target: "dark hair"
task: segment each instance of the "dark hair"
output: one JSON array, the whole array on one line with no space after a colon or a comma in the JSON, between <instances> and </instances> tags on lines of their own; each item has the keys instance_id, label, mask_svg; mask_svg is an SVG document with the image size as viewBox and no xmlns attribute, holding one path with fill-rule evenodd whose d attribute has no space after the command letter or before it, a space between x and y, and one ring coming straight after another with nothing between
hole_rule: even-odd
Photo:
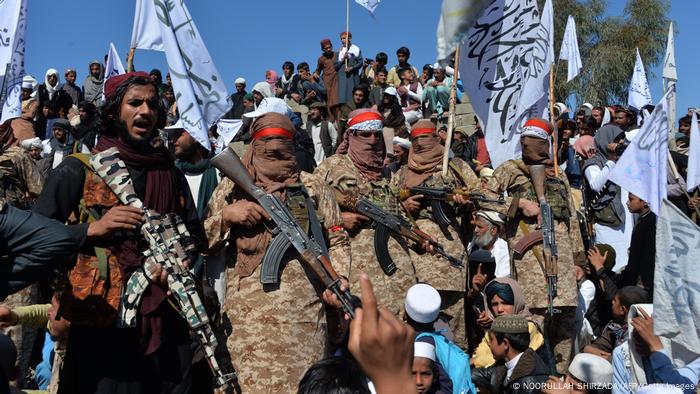
<instances>
[{"instance_id":1,"label":"dark hair","mask_svg":"<svg viewBox=\"0 0 700 394\"><path fill-rule=\"evenodd\" d=\"M619 302L624 306L629 309L632 305L637 304L641 304L649 302L649 293L645 289L635 286L627 286L617 291L616 296L618 296Z\"/></svg>"},{"instance_id":2,"label":"dark hair","mask_svg":"<svg viewBox=\"0 0 700 394\"><path fill-rule=\"evenodd\" d=\"M375 76L380 73L388 74L388 72L386 68L382 67L378 69L375 72Z\"/></svg>"},{"instance_id":3,"label":"dark hair","mask_svg":"<svg viewBox=\"0 0 700 394\"><path fill-rule=\"evenodd\" d=\"M514 295L513 291L510 285L505 283L495 282L491 282L486 286L485 291L489 305L490 307L492 296L498 295L506 304L513 305L515 304Z\"/></svg>"},{"instance_id":4,"label":"dark hair","mask_svg":"<svg viewBox=\"0 0 700 394\"><path fill-rule=\"evenodd\" d=\"M412 73L412 68L410 67L402 67L397 70L398 71L397 73L400 77L404 72L408 71L411 71Z\"/></svg>"},{"instance_id":5,"label":"dark hair","mask_svg":"<svg viewBox=\"0 0 700 394\"><path fill-rule=\"evenodd\" d=\"M589 116L585 116L582 122L583 124L588 130L595 131L598 126L598 124L596 120L592 115L587 115Z\"/></svg>"},{"instance_id":6,"label":"dark hair","mask_svg":"<svg viewBox=\"0 0 700 394\"><path fill-rule=\"evenodd\" d=\"M297 65L297 71L299 71L303 69L305 70L309 70L309 66L308 63L304 62L302 62Z\"/></svg>"},{"instance_id":7,"label":"dark hair","mask_svg":"<svg viewBox=\"0 0 700 394\"><path fill-rule=\"evenodd\" d=\"M679 126L682 124L691 124L692 122L692 117L687 115L681 118L680 118L678 122Z\"/></svg>"},{"instance_id":8,"label":"dark hair","mask_svg":"<svg viewBox=\"0 0 700 394\"><path fill-rule=\"evenodd\" d=\"M503 343L504 339L508 340L511 347L517 351L522 352L528 349L530 342L530 333L516 333L518 334L510 333L498 333L494 332L495 337L498 344Z\"/></svg>"},{"instance_id":9,"label":"dark hair","mask_svg":"<svg viewBox=\"0 0 700 394\"><path fill-rule=\"evenodd\" d=\"M293 63L290 61L285 61L282 66L282 69L288 68L292 68L290 69L294 70L294 63Z\"/></svg>"},{"instance_id":10,"label":"dark hair","mask_svg":"<svg viewBox=\"0 0 700 394\"><path fill-rule=\"evenodd\" d=\"M431 78L433 77L434 73L434 68L429 64L425 64L423 67L422 71L428 71L428 77Z\"/></svg>"},{"instance_id":11,"label":"dark hair","mask_svg":"<svg viewBox=\"0 0 700 394\"><path fill-rule=\"evenodd\" d=\"M353 94L353 96L356 91L362 91L364 94L364 98L365 96L366 100L369 94L369 90L367 86L363 84L362 84L355 86L352 91Z\"/></svg>"},{"instance_id":12,"label":"dark hair","mask_svg":"<svg viewBox=\"0 0 700 394\"><path fill-rule=\"evenodd\" d=\"M358 364L353 360L343 357L331 357L320 361L311 366L306 372L299 383L297 394L369 394L370 392L366 382L365 375Z\"/></svg>"},{"instance_id":13,"label":"dark hair","mask_svg":"<svg viewBox=\"0 0 700 394\"><path fill-rule=\"evenodd\" d=\"M375 61L378 62L380 62L386 64L388 61L388 56L387 54L383 52L379 52L375 57Z\"/></svg>"},{"instance_id":14,"label":"dark hair","mask_svg":"<svg viewBox=\"0 0 700 394\"><path fill-rule=\"evenodd\" d=\"M603 107L599 106L595 106L591 111L599 111L603 113L603 114L605 113L605 109Z\"/></svg>"},{"instance_id":15,"label":"dark hair","mask_svg":"<svg viewBox=\"0 0 700 394\"><path fill-rule=\"evenodd\" d=\"M410 51L407 47L403 46L398 49L397 49L396 53L397 55L401 54L405 55L408 59L410 56Z\"/></svg>"},{"instance_id":16,"label":"dark hair","mask_svg":"<svg viewBox=\"0 0 700 394\"><path fill-rule=\"evenodd\" d=\"M147 77L141 76L131 76L125 82L118 86L111 95L99 109L99 114L101 127L100 134L111 135L117 130L121 121L120 116L121 103L127 91L134 86L152 86L154 89L158 98L157 120L154 126L154 130L163 128L166 123L166 112L162 102L158 93L158 87L154 81Z\"/></svg>"},{"instance_id":17,"label":"dark hair","mask_svg":"<svg viewBox=\"0 0 700 394\"><path fill-rule=\"evenodd\" d=\"M160 70L158 69L152 69L149 74L150 75L152 76L155 75L158 83L161 83L162 81L162 75Z\"/></svg>"}]
</instances>

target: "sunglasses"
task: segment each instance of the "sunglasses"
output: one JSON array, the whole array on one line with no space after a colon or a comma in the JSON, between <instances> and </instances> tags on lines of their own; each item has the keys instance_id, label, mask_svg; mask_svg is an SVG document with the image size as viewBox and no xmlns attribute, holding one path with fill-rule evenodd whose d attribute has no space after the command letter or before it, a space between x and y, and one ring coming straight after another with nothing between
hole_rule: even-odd
<instances>
[{"instance_id":1,"label":"sunglasses","mask_svg":"<svg viewBox=\"0 0 700 394\"><path fill-rule=\"evenodd\" d=\"M383 134L382 130L356 130L354 135L367 138L373 136L379 136Z\"/></svg>"}]
</instances>

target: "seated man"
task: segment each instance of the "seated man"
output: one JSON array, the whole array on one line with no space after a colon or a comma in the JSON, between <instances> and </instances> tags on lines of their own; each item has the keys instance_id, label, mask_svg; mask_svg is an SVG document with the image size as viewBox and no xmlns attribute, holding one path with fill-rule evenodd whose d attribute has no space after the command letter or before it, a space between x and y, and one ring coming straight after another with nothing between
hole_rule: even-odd
<instances>
[{"instance_id":1,"label":"seated man","mask_svg":"<svg viewBox=\"0 0 700 394\"><path fill-rule=\"evenodd\" d=\"M436 64L433 67L433 77L427 81L423 90L423 101L427 103L427 108L432 116L433 113L438 117L442 116L443 112L449 111L449 106L450 88L452 84L452 78L447 76L443 67Z\"/></svg>"},{"instance_id":2,"label":"seated man","mask_svg":"<svg viewBox=\"0 0 700 394\"><path fill-rule=\"evenodd\" d=\"M498 363L493 367L473 370L474 383L479 387L486 387L492 392L517 393L539 393L548 379L551 369L533 350L528 347L530 337L528 322L523 316L513 315L496 317L488 334L490 350Z\"/></svg>"},{"instance_id":3,"label":"seated man","mask_svg":"<svg viewBox=\"0 0 700 394\"><path fill-rule=\"evenodd\" d=\"M642 304L647 302L649 297L647 292L643 289L635 286L628 286L619 290L612 300L612 320L608 323L599 337L594 340L591 344L584 347L582 351L600 356L610 361L613 349L625 342L627 338L628 325L626 319L631 306L635 304Z\"/></svg>"},{"instance_id":4,"label":"seated man","mask_svg":"<svg viewBox=\"0 0 700 394\"><path fill-rule=\"evenodd\" d=\"M472 223L474 226L474 235L472 240L468 245L467 249L470 253L476 250L484 250L490 253L493 257L495 261L495 277L499 278L506 277L510 277L510 254L507 242L499 237L500 229L505 223L504 218L498 213L494 211L479 210L474 216Z\"/></svg>"}]
</instances>

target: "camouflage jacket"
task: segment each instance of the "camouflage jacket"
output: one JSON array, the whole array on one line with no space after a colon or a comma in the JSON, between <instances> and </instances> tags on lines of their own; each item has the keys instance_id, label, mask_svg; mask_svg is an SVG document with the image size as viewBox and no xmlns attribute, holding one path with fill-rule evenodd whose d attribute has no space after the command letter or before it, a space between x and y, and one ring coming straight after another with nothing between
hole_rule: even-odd
<instances>
[{"instance_id":1,"label":"camouflage jacket","mask_svg":"<svg viewBox=\"0 0 700 394\"><path fill-rule=\"evenodd\" d=\"M28 203L39 195L43 186L43 181L36 163L26 154L22 148L15 146L4 146L0 148L0 212L6 203L24 209L28 207Z\"/></svg>"}]
</instances>

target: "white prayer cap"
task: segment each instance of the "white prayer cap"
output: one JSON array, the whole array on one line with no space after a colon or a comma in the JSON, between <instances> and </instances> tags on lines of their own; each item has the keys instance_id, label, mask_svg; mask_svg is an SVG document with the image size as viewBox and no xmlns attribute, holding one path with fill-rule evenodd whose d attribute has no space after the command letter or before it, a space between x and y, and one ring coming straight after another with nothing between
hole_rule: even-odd
<instances>
[{"instance_id":1,"label":"white prayer cap","mask_svg":"<svg viewBox=\"0 0 700 394\"><path fill-rule=\"evenodd\" d=\"M476 217L480 217L492 223L493 224L501 225L505 223L504 219L503 219L502 215L495 211L481 210L482 211L478 211L475 215Z\"/></svg>"},{"instance_id":2,"label":"white prayer cap","mask_svg":"<svg viewBox=\"0 0 700 394\"><path fill-rule=\"evenodd\" d=\"M250 118L254 118L270 112L274 112L289 117L292 115L292 111L285 101L279 98L273 97L267 97L262 99L256 110L243 114L243 116Z\"/></svg>"},{"instance_id":3,"label":"white prayer cap","mask_svg":"<svg viewBox=\"0 0 700 394\"><path fill-rule=\"evenodd\" d=\"M667 384L652 384L640 387L637 391L637 394L681 394L684 392L680 388L673 385Z\"/></svg>"},{"instance_id":4,"label":"white prayer cap","mask_svg":"<svg viewBox=\"0 0 700 394\"><path fill-rule=\"evenodd\" d=\"M410 149L412 144L411 143L408 139L403 138L396 136L394 138L393 136L392 143L395 144L396 144L406 149Z\"/></svg>"},{"instance_id":5,"label":"white prayer cap","mask_svg":"<svg viewBox=\"0 0 700 394\"><path fill-rule=\"evenodd\" d=\"M20 143L21 147L27 150L34 148L43 148L42 140L38 137L34 137L34 138L22 140Z\"/></svg>"},{"instance_id":6,"label":"white prayer cap","mask_svg":"<svg viewBox=\"0 0 700 394\"><path fill-rule=\"evenodd\" d=\"M439 314L441 302L441 298L437 290L428 284L422 283L413 285L408 291L405 301L405 309L408 316L417 323L433 323L437 318Z\"/></svg>"},{"instance_id":7,"label":"white prayer cap","mask_svg":"<svg viewBox=\"0 0 700 394\"><path fill-rule=\"evenodd\" d=\"M561 102L556 102L558 103L555 103L554 107L558 109L560 114L561 114L565 113L568 109L566 105L565 104Z\"/></svg>"},{"instance_id":8,"label":"white prayer cap","mask_svg":"<svg viewBox=\"0 0 700 394\"><path fill-rule=\"evenodd\" d=\"M582 104L582 107L585 107L592 111L592 109L595 107L590 103L586 103Z\"/></svg>"},{"instance_id":9,"label":"white prayer cap","mask_svg":"<svg viewBox=\"0 0 700 394\"><path fill-rule=\"evenodd\" d=\"M36 79L32 77L33 76L27 74L23 77L22 88L25 89L33 89L36 84Z\"/></svg>"},{"instance_id":10,"label":"white prayer cap","mask_svg":"<svg viewBox=\"0 0 700 394\"><path fill-rule=\"evenodd\" d=\"M574 358L569 366L568 371L573 377L584 383L601 387L606 387L612 383L613 367L606 359L589 353L579 353Z\"/></svg>"},{"instance_id":11,"label":"white prayer cap","mask_svg":"<svg viewBox=\"0 0 700 394\"><path fill-rule=\"evenodd\" d=\"M435 69L439 69L443 70L446 68L443 66L438 62L436 62L431 66L435 71Z\"/></svg>"},{"instance_id":12,"label":"white prayer cap","mask_svg":"<svg viewBox=\"0 0 700 394\"><path fill-rule=\"evenodd\" d=\"M235 79L234 84L240 84L244 85L246 84L246 80L244 78L240 77L239 77Z\"/></svg>"},{"instance_id":13,"label":"white prayer cap","mask_svg":"<svg viewBox=\"0 0 700 394\"><path fill-rule=\"evenodd\" d=\"M398 98L399 98L398 93L395 87L391 86L386 88L385 89L383 93L395 96Z\"/></svg>"},{"instance_id":14,"label":"white prayer cap","mask_svg":"<svg viewBox=\"0 0 700 394\"><path fill-rule=\"evenodd\" d=\"M435 346L429 343L420 341L414 341L414 357L420 357L429 359L434 362L436 361Z\"/></svg>"}]
</instances>

